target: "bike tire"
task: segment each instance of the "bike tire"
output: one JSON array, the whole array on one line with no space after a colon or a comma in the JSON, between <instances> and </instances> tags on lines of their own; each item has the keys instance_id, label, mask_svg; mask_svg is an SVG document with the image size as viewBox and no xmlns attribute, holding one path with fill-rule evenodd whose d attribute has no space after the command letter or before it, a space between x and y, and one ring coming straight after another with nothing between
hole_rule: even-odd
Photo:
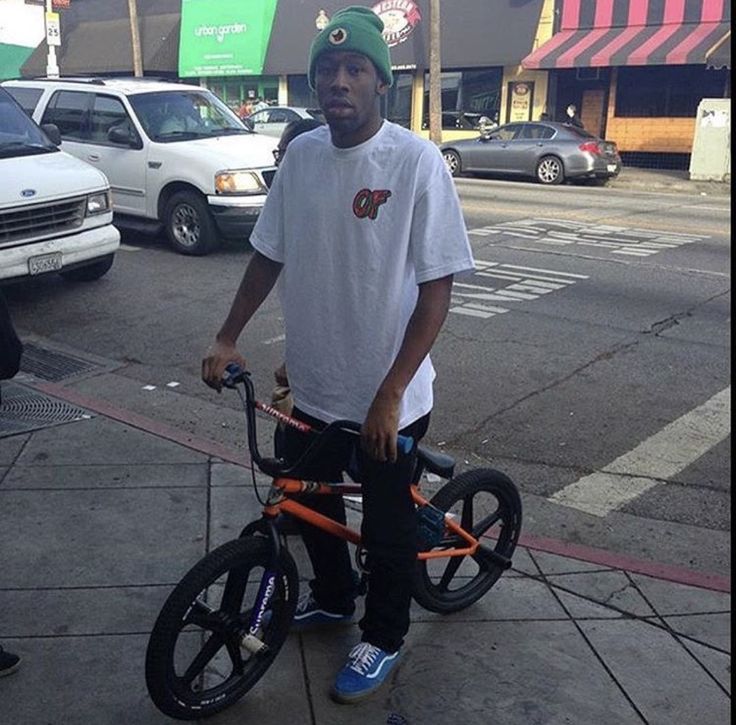
<instances>
[{"instance_id":1,"label":"bike tire","mask_svg":"<svg viewBox=\"0 0 736 725\"><path fill-rule=\"evenodd\" d=\"M522 506L520 495L515 485L504 473L491 469L476 469L462 473L449 481L432 497L430 504L446 514L454 515L462 527L469 531L487 547L510 560L521 532ZM444 614L462 610L474 603L490 590L503 573L504 567L478 550L475 555L418 560L414 571L413 592L415 600L427 610ZM467 543L446 529L441 542L432 550L446 550L452 548L464 548Z\"/></svg>"},{"instance_id":2,"label":"bike tire","mask_svg":"<svg viewBox=\"0 0 736 725\"><path fill-rule=\"evenodd\" d=\"M287 637L298 599L298 574L293 558L285 549L281 550L269 616L260 637L269 646L265 652L251 654L240 649L240 638L249 621L250 614L264 571L270 566L273 545L267 537L250 536L225 543L204 557L188 572L167 598L151 632L146 654L145 671L147 688L154 703L163 713L177 719L190 720L207 717L225 709L244 696L266 672ZM187 666L188 653L193 653L192 662Z\"/></svg>"}]
</instances>

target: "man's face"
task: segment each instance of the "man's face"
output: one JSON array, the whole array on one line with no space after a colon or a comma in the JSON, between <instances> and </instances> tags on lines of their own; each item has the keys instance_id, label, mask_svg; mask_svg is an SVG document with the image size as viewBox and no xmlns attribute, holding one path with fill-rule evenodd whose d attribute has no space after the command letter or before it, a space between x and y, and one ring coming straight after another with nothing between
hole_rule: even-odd
<instances>
[{"instance_id":1,"label":"man's face","mask_svg":"<svg viewBox=\"0 0 736 725\"><path fill-rule=\"evenodd\" d=\"M388 87L378 74L371 60L361 54L344 51L325 52L318 58L315 68L315 84L319 104L330 127L345 133L354 133L371 121L380 112L376 103L378 97L385 94Z\"/></svg>"}]
</instances>

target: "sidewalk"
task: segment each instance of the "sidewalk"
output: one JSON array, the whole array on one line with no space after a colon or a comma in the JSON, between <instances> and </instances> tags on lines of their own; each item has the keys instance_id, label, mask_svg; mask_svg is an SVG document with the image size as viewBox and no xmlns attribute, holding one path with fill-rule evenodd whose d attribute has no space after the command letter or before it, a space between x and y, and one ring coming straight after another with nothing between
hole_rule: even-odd
<instances>
[{"instance_id":1,"label":"sidewalk","mask_svg":"<svg viewBox=\"0 0 736 725\"><path fill-rule=\"evenodd\" d=\"M13 382L3 387L0 433L0 644L24 658L19 673L0 679L0 720L8 725L127 725L175 722L158 713L147 696L143 673L144 655L151 626L171 588L206 551L233 537L258 513L247 470L235 463L241 457L152 421L101 406L73 409L60 399L51 420L59 421L63 413L73 421L9 435L11 407L34 390ZM328 697L328 688L349 647L360 636L356 625L342 632L291 636L271 669L251 693L229 710L207 721L219 725L402 725L502 725L613 724L720 725L730 721L730 580L668 567L666 580L640 573L648 568L609 553L604 561L580 548L552 547L528 536L517 550L513 567L477 605L446 618L415 607L404 657L388 684L371 700L356 706L337 706ZM297 539L291 544L305 579L309 570Z\"/></svg>"},{"instance_id":2,"label":"sidewalk","mask_svg":"<svg viewBox=\"0 0 736 725\"><path fill-rule=\"evenodd\" d=\"M624 166L618 177L609 181L606 188L619 189L631 189L656 192L698 194L703 196L730 197L731 191L730 179L724 182L712 181L695 181L689 179L689 172L676 170L656 170Z\"/></svg>"}]
</instances>

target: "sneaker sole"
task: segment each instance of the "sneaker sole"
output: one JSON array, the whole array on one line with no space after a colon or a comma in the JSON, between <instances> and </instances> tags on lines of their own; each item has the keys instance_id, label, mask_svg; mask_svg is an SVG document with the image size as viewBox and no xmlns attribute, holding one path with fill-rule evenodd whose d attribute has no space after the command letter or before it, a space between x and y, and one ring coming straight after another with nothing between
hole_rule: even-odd
<instances>
[{"instance_id":1,"label":"sneaker sole","mask_svg":"<svg viewBox=\"0 0 736 725\"><path fill-rule=\"evenodd\" d=\"M359 703L375 694L386 682L385 680L369 690L354 694L343 694L332 688L330 692L331 698L337 703L346 705Z\"/></svg>"}]
</instances>

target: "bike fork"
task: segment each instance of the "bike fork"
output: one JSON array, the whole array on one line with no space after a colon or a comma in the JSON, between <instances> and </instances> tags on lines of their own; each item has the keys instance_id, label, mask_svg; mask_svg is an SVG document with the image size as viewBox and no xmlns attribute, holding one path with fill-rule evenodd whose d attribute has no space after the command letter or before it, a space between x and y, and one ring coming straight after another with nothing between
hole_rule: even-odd
<instances>
[{"instance_id":1,"label":"bike fork","mask_svg":"<svg viewBox=\"0 0 736 725\"><path fill-rule=\"evenodd\" d=\"M272 542L272 554L271 559L263 574L247 630L241 638L241 647L253 654L264 653L269 647L258 635L267 616L269 606L276 591L279 572L278 564L281 544L275 524L271 521L267 524Z\"/></svg>"}]
</instances>

